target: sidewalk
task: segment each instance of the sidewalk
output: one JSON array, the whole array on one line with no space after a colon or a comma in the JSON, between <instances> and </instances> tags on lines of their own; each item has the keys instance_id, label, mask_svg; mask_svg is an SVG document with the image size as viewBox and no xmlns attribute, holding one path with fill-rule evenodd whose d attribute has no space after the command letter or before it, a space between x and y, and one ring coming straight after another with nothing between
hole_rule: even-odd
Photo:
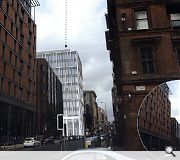
<instances>
[{"instance_id":1,"label":"sidewalk","mask_svg":"<svg viewBox=\"0 0 180 160\"><path fill-rule=\"evenodd\" d=\"M23 144L18 144L14 145L2 146L0 148L0 151L15 151L19 149L24 147Z\"/></svg>"}]
</instances>

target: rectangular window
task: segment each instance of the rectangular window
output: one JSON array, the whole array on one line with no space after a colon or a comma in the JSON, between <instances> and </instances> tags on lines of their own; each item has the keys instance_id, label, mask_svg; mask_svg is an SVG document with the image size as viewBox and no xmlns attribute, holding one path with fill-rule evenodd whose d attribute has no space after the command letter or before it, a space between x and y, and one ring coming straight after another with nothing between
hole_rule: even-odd
<instances>
[{"instance_id":1,"label":"rectangular window","mask_svg":"<svg viewBox=\"0 0 180 160\"><path fill-rule=\"evenodd\" d=\"M1 39L1 30L2 30L0 25L0 41Z\"/></svg>"},{"instance_id":2,"label":"rectangular window","mask_svg":"<svg viewBox=\"0 0 180 160\"><path fill-rule=\"evenodd\" d=\"M14 50L16 53L16 40L14 40Z\"/></svg>"},{"instance_id":3,"label":"rectangular window","mask_svg":"<svg viewBox=\"0 0 180 160\"><path fill-rule=\"evenodd\" d=\"M14 85L14 95L16 98L17 87L18 86Z\"/></svg>"},{"instance_id":4,"label":"rectangular window","mask_svg":"<svg viewBox=\"0 0 180 160\"><path fill-rule=\"evenodd\" d=\"M19 56L22 56L22 48L20 44L19 47Z\"/></svg>"},{"instance_id":5,"label":"rectangular window","mask_svg":"<svg viewBox=\"0 0 180 160\"><path fill-rule=\"evenodd\" d=\"M8 82L8 95L11 96L11 82Z\"/></svg>"},{"instance_id":6,"label":"rectangular window","mask_svg":"<svg viewBox=\"0 0 180 160\"><path fill-rule=\"evenodd\" d=\"M17 26L17 14L15 14L15 23Z\"/></svg>"},{"instance_id":7,"label":"rectangular window","mask_svg":"<svg viewBox=\"0 0 180 160\"><path fill-rule=\"evenodd\" d=\"M0 0L0 6L2 9L2 0Z\"/></svg>"},{"instance_id":8,"label":"rectangular window","mask_svg":"<svg viewBox=\"0 0 180 160\"><path fill-rule=\"evenodd\" d=\"M20 38L20 42L23 46L24 39L24 36L25 35L21 34Z\"/></svg>"},{"instance_id":9,"label":"rectangular window","mask_svg":"<svg viewBox=\"0 0 180 160\"><path fill-rule=\"evenodd\" d=\"M28 18L28 27L31 31L31 20L32 19Z\"/></svg>"},{"instance_id":10,"label":"rectangular window","mask_svg":"<svg viewBox=\"0 0 180 160\"><path fill-rule=\"evenodd\" d=\"M15 68L17 66L17 62L18 58L19 57L15 56Z\"/></svg>"},{"instance_id":11,"label":"rectangular window","mask_svg":"<svg viewBox=\"0 0 180 160\"><path fill-rule=\"evenodd\" d=\"M17 70L13 69L13 80L16 81L16 71Z\"/></svg>"},{"instance_id":12,"label":"rectangular window","mask_svg":"<svg viewBox=\"0 0 180 160\"><path fill-rule=\"evenodd\" d=\"M148 11L137 11L135 12L136 22L136 26L137 30L148 29L149 29L148 19L147 12Z\"/></svg>"},{"instance_id":13,"label":"rectangular window","mask_svg":"<svg viewBox=\"0 0 180 160\"><path fill-rule=\"evenodd\" d=\"M20 30L23 31L23 22L24 21L20 20Z\"/></svg>"},{"instance_id":14,"label":"rectangular window","mask_svg":"<svg viewBox=\"0 0 180 160\"><path fill-rule=\"evenodd\" d=\"M179 66L180 64L180 48L177 48L177 52L178 60Z\"/></svg>"},{"instance_id":15,"label":"rectangular window","mask_svg":"<svg viewBox=\"0 0 180 160\"><path fill-rule=\"evenodd\" d=\"M6 72L6 63L4 61L4 65L3 68L4 66L3 70L4 69L3 73L5 76Z\"/></svg>"},{"instance_id":16,"label":"rectangular window","mask_svg":"<svg viewBox=\"0 0 180 160\"><path fill-rule=\"evenodd\" d=\"M171 26L175 28L180 27L180 13L176 13L174 14L170 14L172 24L173 25Z\"/></svg>"},{"instance_id":17,"label":"rectangular window","mask_svg":"<svg viewBox=\"0 0 180 160\"><path fill-rule=\"evenodd\" d=\"M13 23L11 21L11 34L13 34Z\"/></svg>"},{"instance_id":18,"label":"rectangular window","mask_svg":"<svg viewBox=\"0 0 180 160\"><path fill-rule=\"evenodd\" d=\"M5 30L5 42L7 45L8 34L7 30L6 32Z\"/></svg>"},{"instance_id":19,"label":"rectangular window","mask_svg":"<svg viewBox=\"0 0 180 160\"><path fill-rule=\"evenodd\" d=\"M1 92L4 92L4 78L1 78Z\"/></svg>"},{"instance_id":20,"label":"rectangular window","mask_svg":"<svg viewBox=\"0 0 180 160\"><path fill-rule=\"evenodd\" d=\"M30 102L30 92L27 92L27 102Z\"/></svg>"},{"instance_id":21,"label":"rectangular window","mask_svg":"<svg viewBox=\"0 0 180 160\"><path fill-rule=\"evenodd\" d=\"M153 52L153 48L151 47L143 47L145 48L140 48L140 53L142 65L142 68L143 74L153 74L155 72L154 65Z\"/></svg>"},{"instance_id":22,"label":"rectangular window","mask_svg":"<svg viewBox=\"0 0 180 160\"><path fill-rule=\"evenodd\" d=\"M5 56L5 46L3 44L2 51L2 57L4 60Z\"/></svg>"},{"instance_id":23,"label":"rectangular window","mask_svg":"<svg viewBox=\"0 0 180 160\"><path fill-rule=\"evenodd\" d=\"M7 2L6 14L10 13L9 12L9 4Z\"/></svg>"},{"instance_id":24,"label":"rectangular window","mask_svg":"<svg viewBox=\"0 0 180 160\"><path fill-rule=\"evenodd\" d=\"M6 26L7 18L5 14L4 17L4 26Z\"/></svg>"},{"instance_id":25,"label":"rectangular window","mask_svg":"<svg viewBox=\"0 0 180 160\"><path fill-rule=\"evenodd\" d=\"M12 51L10 51L9 60L10 65L12 62Z\"/></svg>"},{"instance_id":26,"label":"rectangular window","mask_svg":"<svg viewBox=\"0 0 180 160\"><path fill-rule=\"evenodd\" d=\"M19 71L18 73L18 83L21 84L22 79L22 75Z\"/></svg>"},{"instance_id":27,"label":"rectangular window","mask_svg":"<svg viewBox=\"0 0 180 160\"><path fill-rule=\"evenodd\" d=\"M21 88L19 88L19 97L22 101L23 99L23 89Z\"/></svg>"},{"instance_id":28,"label":"rectangular window","mask_svg":"<svg viewBox=\"0 0 180 160\"><path fill-rule=\"evenodd\" d=\"M16 39L18 39L18 28L16 28Z\"/></svg>"}]
</instances>

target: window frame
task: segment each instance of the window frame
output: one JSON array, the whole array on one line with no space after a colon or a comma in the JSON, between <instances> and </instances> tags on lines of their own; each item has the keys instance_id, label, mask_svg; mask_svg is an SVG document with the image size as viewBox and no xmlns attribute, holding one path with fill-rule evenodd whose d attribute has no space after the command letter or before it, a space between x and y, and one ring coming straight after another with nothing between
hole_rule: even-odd
<instances>
[{"instance_id":1,"label":"window frame","mask_svg":"<svg viewBox=\"0 0 180 160\"><path fill-rule=\"evenodd\" d=\"M134 12L134 18L135 30L139 31L144 30L149 30L151 26L150 25L150 18L149 13L147 8L143 8L141 9L135 9ZM146 19L147 21L148 28L141 28L143 29L139 28L138 27L138 20L145 20ZM142 12L145 11L147 16L147 18L138 19L137 18L137 14L138 12Z\"/></svg>"},{"instance_id":2,"label":"window frame","mask_svg":"<svg viewBox=\"0 0 180 160\"><path fill-rule=\"evenodd\" d=\"M172 28L180 28L180 13L171 13L170 15L170 19ZM171 14L172 15L174 15L177 14L179 15L179 19L177 20L172 20ZM173 25L173 21L174 22L177 21L179 22L179 25Z\"/></svg>"},{"instance_id":3,"label":"window frame","mask_svg":"<svg viewBox=\"0 0 180 160\"><path fill-rule=\"evenodd\" d=\"M140 67L140 73L144 75L151 75L156 73L156 69L155 58L155 47L152 45L147 45L143 46L138 46L138 51L139 63L141 64ZM151 60L153 64L153 72L150 72L150 68L148 64L148 70L145 74L143 66L143 62L147 63L146 64L146 66L149 61L150 63L150 59L148 59L142 60L142 55L140 50L142 49L146 49L144 48L151 48L152 50L152 60Z\"/></svg>"}]
</instances>

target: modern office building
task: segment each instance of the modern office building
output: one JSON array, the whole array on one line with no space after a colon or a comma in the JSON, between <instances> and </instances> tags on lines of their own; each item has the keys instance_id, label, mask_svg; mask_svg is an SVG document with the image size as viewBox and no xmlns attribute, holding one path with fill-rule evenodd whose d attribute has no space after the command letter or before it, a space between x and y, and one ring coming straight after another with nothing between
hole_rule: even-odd
<instances>
[{"instance_id":1,"label":"modern office building","mask_svg":"<svg viewBox=\"0 0 180 160\"><path fill-rule=\"evenodd\" d=\"M0 3L0 139L1 143L14 143L14 140L21 142L23 141L25 137L32 136L35 134L34 129L34 121L36 97L36 71L35 67L36 49L36 25L31 15L31 8L39 5L38 1L34 0L33 3L28 0L1 0Z\"/></svg>"},{"instance_id":2,"label":"modern office building","mask_svg":"<svg viewBox=\"0 0 180 160\"><path fill-rule=\"evenodd\" d=\"M83 87L82 83L83 79L82 74L82 65L77 51L71 51L68 49L64 49L66 50L59 50L42 52L38 52L37 54L37 58L45 58L52 68L60 80L62 84L63 96L63 108L64 106L63 113L63 117L66 130L67 131L63 134L70 135L83 135L84 133L83 115L84 111L83 91Z\"/></svg>"},{"instance_id":3,"label":"modern office building","mask_svg":"<svg viewBox=\"0 0 180 160\"><path fill-rule=\"evenodd\" d=\"M63 114L63 100L62 89L62 85L60 81L57 76L44 58L39 58L38 60L37 58L37 62L36 83L37 84L36 91L36 135L43 135L47 137L50 136L59 137L61 133L59 132L61 131L57 131L57 122L56 120L57 114ZM63 126L63 120L62 122L61 126Z\"/></svg>"},{"instance_id":4,"label":"modern office building","mask_svg":"<svg viewBox=\"0 0 180 160\"><path fill-rule=\"evenodd\" d=\"M110 51L110 59L113 64L113 77L114 81L113 96L113 109L115 117L115 128L118 139L116 144L119 149L123 148L125 150L142 150L144 149L139 138L137 130L137 115L140 105L147 94L155 87L164 82L171 80L179 79L180 77L180 26L180 1L170 0L163 0L159 1L155 0L107 0L108 12L106 16L108 30L106 32L107 49Z\"/></svg>"}]
</instances>

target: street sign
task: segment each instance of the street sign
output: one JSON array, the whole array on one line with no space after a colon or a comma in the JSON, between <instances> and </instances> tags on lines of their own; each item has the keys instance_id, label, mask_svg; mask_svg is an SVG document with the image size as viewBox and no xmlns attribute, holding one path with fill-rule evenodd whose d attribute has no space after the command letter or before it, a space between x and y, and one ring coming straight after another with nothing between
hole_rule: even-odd
<instances>
[{"instance_id":1,"label":"street sign","mask_svg":"<svg viewBox=\"0 0 180 160\"><path fill-rule=\"evenodd\" d=\"M57 130L63 130L63 114L57 114Z\"/></svg>"}]
</instances>

